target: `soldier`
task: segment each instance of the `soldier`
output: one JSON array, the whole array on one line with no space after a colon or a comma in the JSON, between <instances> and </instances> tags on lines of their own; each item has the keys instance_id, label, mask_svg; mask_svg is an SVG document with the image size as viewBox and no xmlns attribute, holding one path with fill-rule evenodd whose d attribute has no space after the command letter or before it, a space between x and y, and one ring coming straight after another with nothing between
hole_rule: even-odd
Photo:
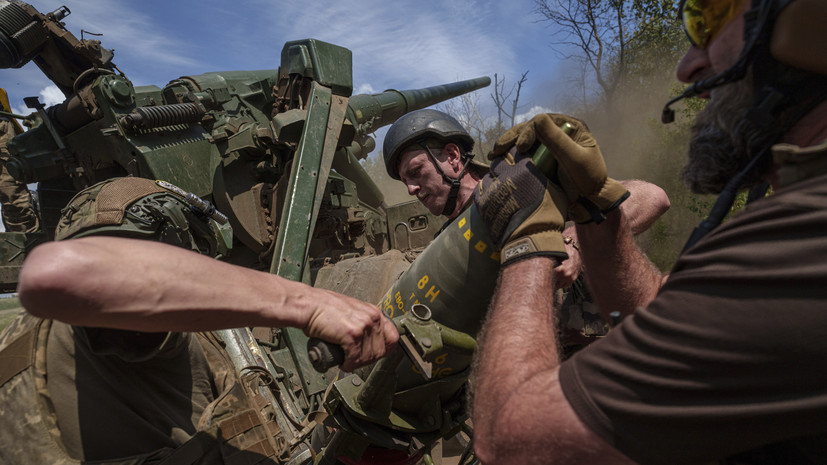
<instances>
[{"instance_id":1,"label":"soldier","mask_svg":"<svg viewBox=\"0 0 827 465\"><path fill-rule=\"evenodd\" d=\"M561 115L542 115L509 131L498 143L498 155L478 197L481 214L491 226L521 215L589 219L577 205L586 200L606 214L604 222L577 225L590 285L597 304L629 316L606 337L561 363L558 358L550 299L555 263L550 257L527 254L501 271L500 284L489 314L475 375L475 450L484 463L644 464L823 464L827 455L827 344L823 335L827 322L827 148L827 60L820 45L827 41L823 26L827 5L823 0L683 0L679 9L691 46L676 71L681 80L693 84L683 96L697 95L710 100L694 125L684 177L696 192L723 192L721 204L693 237L666 280L634 246L623 210L615 209L625 190L607 176L599 148L584 126L578 125L570 139L556 125L572 120ZM559 186L541 177L525 158L505 155L514 144L521 154L538 140L557 158ZM736 189L760 185L769 180L774 192L765 198L765 187L754 189L753 202L721 227L713 219L728 210ZM530 229L491 230L506 248L516 240L533 241ZM522 202L507 188L512 182L520 185L522 194L548 195L546 202L536 206ZM544 254L564 253L559 245L545 247ZM548 230L560 231L563 225L539 222Z\"/></svg>"},{"instance_id":2,"label":"soldier","mask_svg":"<svg viewBox=\"0 0 827 465\"><path fill-rule=\"evenodd\" d=\"M210 258L225 255L232 243L230 229L190 206L164 183L140 178L121 178L100 183L81 192L70 202L56 230L57 241L37 247L24 264L18 293L25 309L0 337L0 463L183 463L284 463L278 456L284 444L268 420L254 413L262 409L246 395L213 329L249 326L296 326L313 336L343 345L348 369L380 358L397 340L396 330L374 305Z\"/></svg>"},{"instance_id":3,"label":"soldier","mask_svg":"<svg viewBox=\"0 0 827 465\"><path fill-rule=\"evenodd\" d=\"M433 215L443 215L452 220L468 207L473 197L473 189L487 171L487 166L474 161L473 147L474 140L456 119L441 111L430 109L423 109L403 115L389 129L383 144L383 152L386 169L390 177L404 183L410 195L415 196Z\"/></svg>"},{"instance_id":4,"label":"soldier","mask_svg":"<svg viewBox=\"0 0 827 465\"><path fill-rule=\"evenodd\" d=\"M474 189L488 170L488 166L476 161L473 152L474 140L456 119L439 110L425 109L405 114L391 126L384 140L383 153L387 171L392 178L404 182L410 195L416 196L434 215L444 214L451 221L472 204ZM608 329L597 308L593 306L581 274L582 263L575 229L573 225L563 231L568 257L557 269L557 285L560 290L556 299L563 307L560 320L566 334L563 344L568 354L598 337L605 335ZM637 235L647 230L670 206L666 193L658 186L639 180L621 181L631 192L630 200L622 206L630 220L633 234Z\"/></svg>"},{"instance_id":5,"label":"soldier","mask_svg":"<svg viewBox=\"0 0 827 465\"><path fill-rule=\"evenodd\" d=\"M6 116L0 115L0 211L6 231L13 232L36 232L39 228L39 220L32 206L31 197L26 185L11 176L5 166L10 155L6 147L9 141L23 131L19 124L14 120ZM10 112L9 102L5 90L0 89L0 110Z\"/></svg>"}]
</instances>

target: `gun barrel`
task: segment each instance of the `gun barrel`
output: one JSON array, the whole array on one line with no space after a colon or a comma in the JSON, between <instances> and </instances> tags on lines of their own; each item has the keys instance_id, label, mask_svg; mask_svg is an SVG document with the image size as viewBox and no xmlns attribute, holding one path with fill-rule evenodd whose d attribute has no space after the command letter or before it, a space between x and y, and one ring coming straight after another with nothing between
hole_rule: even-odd
<instances>
[{"instance_id":1,"label":"gun barrel","mask_svg":"<svg viewBox=\"0 0 827 465\"><path fill-rule=\"evenodd\" d=\"M381 127L391 124L403 115L409 112L427 107L490 85L490 77L480 77L478 78L424 88L399 91L391 89L379 94L362 94L351 97L347 114L348 118L355 127L358 134L368 134Z\"/></svg>"}]
</instances>

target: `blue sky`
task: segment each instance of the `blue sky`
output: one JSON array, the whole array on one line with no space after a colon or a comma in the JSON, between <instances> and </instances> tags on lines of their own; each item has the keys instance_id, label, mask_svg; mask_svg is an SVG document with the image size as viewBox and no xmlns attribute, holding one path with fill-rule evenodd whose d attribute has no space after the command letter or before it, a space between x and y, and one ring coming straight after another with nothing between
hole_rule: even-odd
<instances>
[{"instance_id":1,"label":"blue sky","mask_svg":"<svg viewBox=\"0 0 827 465\"><path fill-rule=\"evenodd\" d=\"M68 30L81 39L81 30L99 34L103 46L115 50L114 62L135 85L162 85L181 76L215 71L277 69L283 44L291 40L314 38L346 47L353 52L354 94L380 92L390 88L402 90L429 86L482 76L504 76L509 86L528 70L528 80L522 91L518 111L525 119L542 110L552 110L555 90L559 92L563 66L549 45L553 31L532 12L535 0L456 0L404 2L388 0L201 0L31 0L31 4L44 14L65 5L72 11L64 20ZM23 105L23 97L40 95L40 101L48 106L60 103L65 96L31 63L19 69L0 70L0 87L7 89L13 112L24 114L32 112ZM487 116L494 117L489 88L478 91L477 99ZM375 136L379 148L387 128L382 128Z\"/></svg>"},{"instance_id":2,"label":"blue sky","mask_svg":"<svg viewBox=\"0 0 827 465\"><path fill-rule=\"evenodd\" d=\"M549 44L552 31L533 14L534 0L496 1L484 0L460 0L405 2L382 0L292 0L194 1L190 0L150 1L119 0L37 0L30 2L43 13L65 5L73 12L64 20L68 29L80 39L81 30L103 34L100 39L105 47L115 49L115 63L137 85L155 84L161 86L178 76L214 71L277 68L283 42L311 37L349 48L353 52L354 93L375 93L389 88L404 89L422 87L481 76L504 75L511 84L526 70L530 71L521 99L520 112L530 112L532 106L551 106L553 84L560 76L561 66ZM20 69L0 70L0 87L7 89L14 110L28 113L22 102L23 96L38 95L47 106L63 99L60 94L32 63ZM490 88L482 91L479 101L488 103Z\"/></svg>"}]
</instances>

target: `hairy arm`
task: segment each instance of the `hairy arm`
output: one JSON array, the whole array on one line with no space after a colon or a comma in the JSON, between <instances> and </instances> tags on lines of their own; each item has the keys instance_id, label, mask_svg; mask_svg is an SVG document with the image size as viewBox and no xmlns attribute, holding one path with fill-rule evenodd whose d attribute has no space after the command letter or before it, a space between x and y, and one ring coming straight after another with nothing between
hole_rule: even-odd
<instances>
[{"instance_id":1,"label":"hairy arm","mask_svg":"<svg viewBox=\"0 0 827 465\"><path fill-rule=\"evenodd\" d=\"M662 283L663 276L657 268L643 253L634 241L631 226L623 210L618 209L607 214L606 220L599 224L589 224L577 225L578 236L582 245L583 260L588 271L587 280L590 291L604 318L616 310L623 317L633 313L637 307L648 305L656 295Z\"/></svg>"},{"instance_id":2,"label":"hairy arm","mask_svg":"<svg viewBox=\"0 0 827 465\"><path fill-rule=\"evenodd\" d=\"M518 262L503 269L499 285L484 328L475 366L473 411L475 427L474 438L476 453L484 464L627 464L632 462L589 430L576 415L562 393L558 379L559 356L557 350L557 337L552 304L552 286L535 284L551 282L554 278L554 261L541 257Z\"/></svg>"},{"instance_id":3,"label":"hairy arm","mask_svg":"<svg viewBox=\"0 0 827 465\"><path fill-rule=\"evenodd\" d=\"M317 289L270 274L224 263L187 250L152 241L110 237L90 237L67 241L48 243L35 248L26 260L21 272L18 290L21 303L31 314L80 326L126 329L147 332L170 331L198 331L251 326L283 327L291 326L303 329L308 334L342 345L348 357L346 367L369 362L381 356L396 343L398 336L392 323L384 317L376 306L325 290Z\"/></svg>"},{"instance_id":4,"label":"hairy arm","mask_svg":"<svg viewBox=\"0 0 827 465\"><path fill-rule=\"evenodd\" d=\"M626 217L630 228L633 235L638 235L649 229L655 221L667 211L671 205L668 197L663 189L653 184L640 180L624 180L619 182L624 185L629 191L630 195L628 199L619 206Z\"/></svg>"},{"instance_id":5,"label":"hairy arm","mask_svg":"<svg viewBox=\"0 0 827 465\"><path fill-rule=\"evenodd\" d=\"M630 192L629 198L618 207L623 211L633 235L638 235L649 229L655 221L667 211L671 205L668 197L664 190L653 184L640 180L625 180L620 181ZM574 283L583 267L583 260L579 246L579 241L576 226L571 226L564 231L562 235L573 238L566 248L570 258L559 265L556 270L559 287L564 288Z\"/></svg>"}]
</instances>

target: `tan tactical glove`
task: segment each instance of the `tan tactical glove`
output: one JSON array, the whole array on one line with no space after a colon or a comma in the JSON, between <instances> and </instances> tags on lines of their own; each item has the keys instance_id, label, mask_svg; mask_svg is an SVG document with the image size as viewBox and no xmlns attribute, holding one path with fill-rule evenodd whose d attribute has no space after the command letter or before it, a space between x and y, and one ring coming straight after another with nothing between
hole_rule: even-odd
<instances>
[{"instance_id":1,"label":"tan tactical glove","mask_svg":"<svg viewBox=\"0 0 827 465\"><path fill-rule=\"evenodd\" d=\"M561 261L568 257L562 235L567 199L559 187L551 183L534 165L529 157L507 155L492 162L490 172L483 177L474 192L475 202L492 240L501 250L501 264L507 265L528 257L542 255L554 257Z\"/></svg>"},{"instance_id":2,"label":"tan tactical glove","mask_svg":"<svg viewBox=\"0 0 827 465\"><path fill-rule=\"evenodd\" d=\"M627 189L614 179L608 178L605 163L596 141L583 122L569 116L557 114L541 114L512 128L499 138L489 156L489 160L502 156L514 145L519 153L529 153L541 143L547 147L556 162L556 173L547 173L553 181L559 183L569 199L568 218L578 223L601 222L607 213L620 205L629 195ZM559 127L568 122L574 128L569 135Z\"/></svg>"}]
</instances>

